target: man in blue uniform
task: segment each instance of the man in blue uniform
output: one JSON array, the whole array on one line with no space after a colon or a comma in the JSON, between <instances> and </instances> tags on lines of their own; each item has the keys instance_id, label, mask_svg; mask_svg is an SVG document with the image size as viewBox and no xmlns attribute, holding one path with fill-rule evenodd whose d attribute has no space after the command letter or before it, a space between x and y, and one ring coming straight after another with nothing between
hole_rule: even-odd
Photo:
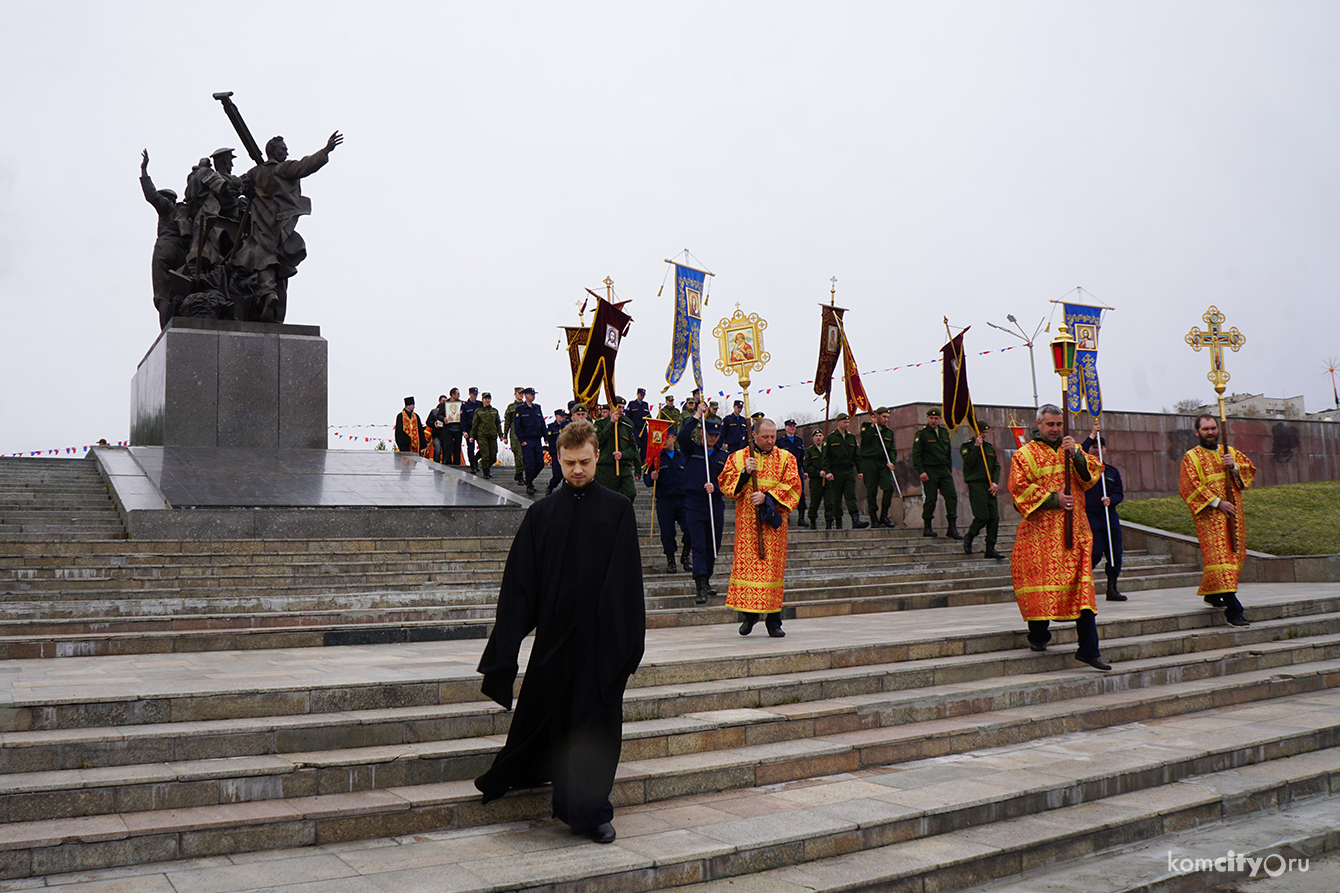
<instances>
[{"instance_id":1,"label":"man in blue uniform","mask_svg":"<svg viewBox=\"0 0 1340 893\"><path fill-rule=\"evenodd\" d=\"M749 429L749 420L742 415L743 401L738 400L733 403L734 410L722 420L721 430L721 448L728 453L736 451L744 447Z\"/></svg>"},{"instance_id":2,"label":"man in blue uniform","mask_svg":"<svg viewBox=\"0 0 1340 893\"><path fill-rule=\"evenodd\" d=\"M667 432L663 446L657 458L655 468L649 468L644 475L645 486L654 487L654 505L663 549L667 558L666 573L675 573L677 549L675 531L677 523L682 533L683 549L686 557L690 548L690 537L683 493L686 455L676 448L676 439L673 432ZM688 561L684 560L685 570L690 570Z\"/></svg>"},{"instance_id":3,"label":"man in blue uniform","mask_svg":"<svg viewBox=\"0 0 1340 893\"><path fill-rule=\"evenodd\" d=\"M475 439L470 433L472 428L474 413L482 404L479 398L479 389L471 386L468 390L469 399L463 402L461 408L461 427L465 438L467 459L471 472L476 474L480 471Z\"/></svg>"},{"instance_id":4,"label":"man in blue uniform","mask_svg":"<svg viewBox=\"0 0 1340 893\"><path fill-rule=\"evenodd\" d=\"M1127 601L1128 597L1118 591L1117 582L1121 570L1123 547L1121 524L1115 507L1123 501L1123 485L1119 470L1111 464L1107 441L1103 437L1102 442L1104 472L1099 483L1085 491L1086 513L1093 536L1092 565L1094 569L1106 559L1106 601ZM1082 443L1082 448L1097 459L1099 455L1098 441L1092 435Z\"/></svg>"},{"instance_id":5,"label":"man in blue uniform","mask_svg":"<svg viewBox=\"0 0 1340 893\"><path fill-rule=\"evenodd\" d=\"M546 489L547 496L562 482L562 474L557 455L557 441L562 429L569 421L567 412L562 409L555 409L555 421L548 424L545 437L545 443L552 469L552 477Z\"/></svg>"},{"instance_id":6,"label":"man in blue uniform","mask_svg":"<svg viewBox=\"0 0 1340 893\"><path fill-rule=\"evenodd\" d=\"M645 422L651 415L649 404L645 400L646 392L645 388L638 388L636 398L628 402L625 408L625 416L632 426L637 438L640 455L646 456L646 441L647 433L645 429Z\"/></svg>"},{"instance_id":7,"label":"man in blue uniform","mask_svg":"<svg viewBox=\"0 0 1340 893\"><path fill-rule=\"evenodd\" d=\"M542 466L543 439L546 431L545 417L542 408L535 402L536 392L534 388L528 387L522 390L523 402L516 408L513 419L513 428L520 442L524 464L524 479L527 495L533 495L537 492L533 482L538 475Z\"/></svg>"},{"instance_id":8,"label":"man in blue uniform","mask_svg":"<svg viewBox=\"0 0 1340 893\"><path fill-rule=\"evenodd\" d=\"M791 453L795 457L798 471L804 468L805 445L797 432L797 422L793 419L787 419L784 424L784 430L777 438L777 446ZM799 514L799 526L807 527L806 512L807 503L803 487L805 478L802 471L801 477L802 483L802 492L797 510Z\"/></svg>"},{"instance_id":9,"label":"man in blue uniform","mask_svg":"<svg viewBox=\"0 0 1340 893\"><path fill-rule=\"evenodd\" d=\"M708 597L718 594L710 585L710 579L720 547L725 517L724 499L717 485L721 473L725 466L727 453L716 446L720 433L720 425L710 421L706 422L704 444L693 442L692 434L702 422L708 406L699 402L694 416L682 421L679 437L685 452L684 478L685 512L689 526L689 535L693 556L693 573L696 589L696 604L706 604Z\"/></svg>"}]
</instances>

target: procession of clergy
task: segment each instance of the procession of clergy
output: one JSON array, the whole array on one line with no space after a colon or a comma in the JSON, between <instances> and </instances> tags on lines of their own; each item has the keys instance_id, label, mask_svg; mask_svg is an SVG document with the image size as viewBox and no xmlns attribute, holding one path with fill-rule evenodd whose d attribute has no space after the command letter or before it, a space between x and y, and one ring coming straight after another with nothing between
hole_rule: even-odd
<instances>
[{"instance_id":1,"label":"procession of clergy","mask_svg":"<svg viewBox=\"0 0 1340 893\"><path fill-rule=\"evenodd\" d=\"M780 445L776 423L759 414L747 425L746 443L731 451L719 446L725 422L709 418L710 403L698 401L666 427L646 469L624 400L615 398L609 416L590 423L582 413L559 428L553 454L564 484L529 507L508 555L493 629L479 665L484 694L510 710L522 641L534 631L535 640L505 744L477 785L487 803L514 789L553 784L553 813L576 833L603 844L615 840L611 794L620 751L623 691L645 652L645 605L631 475L642 470L657 499L671 571L675 561L673 529L679 525L691 543L698 604L714 593L709 582L725 521L724 498L735 499L734 556L725 603L742 617L739 633L747 636L761 619L770 637L781 637L789 514L803 502L802 467L823 485L831 516L843 497L859 527L851 471L858 468L858 448L844 413L831 434L799 460L791 448ZM1112 669L1100 656L1092 572L1105 553L1108 564L1108 601L1123 601L1114 583L1120 566L1119 530L1103 522L1102 551L1096 555L1089 511L1074 511L1076 498L1103 480L1102 498L1088 504L1102 519L1120 499L1120 477L1101 463L1102 435L1096 422L1086 453L1067 432L1061 408L1047 403L1037 411L1035 438L1013 454L1006 486L1021 518L1011 558L1013 587L1032 651L1046 651L1052 620L1077 623L1078 660L1101 671ZM1219 450L1217 420L1204 414L1196 419L1197 444L1182 459L1178 489L1193 515L1205 562L1199 594L1234 626L1248 625L1236 593L1247 540L1241 493L1254 482L1253 462L1235 449ZM1000 467L980 425L961 450L975 520L964 538L957 535L952 478L945 490L949 438L934 408L914 442L914 463L926 495L923 519L929 535L937 490L945 494L950 537L962 539L967 552L976 533L986 530L986 556L995 559ZM886 407L861 426L879 448L884 467L855 472L866 479L873 519L876 494L892 479L895 455ZM786 420L787 438L796 440L794 420ZM889 524L887 498L877 521Z\"/></svg>"}]
</instances>

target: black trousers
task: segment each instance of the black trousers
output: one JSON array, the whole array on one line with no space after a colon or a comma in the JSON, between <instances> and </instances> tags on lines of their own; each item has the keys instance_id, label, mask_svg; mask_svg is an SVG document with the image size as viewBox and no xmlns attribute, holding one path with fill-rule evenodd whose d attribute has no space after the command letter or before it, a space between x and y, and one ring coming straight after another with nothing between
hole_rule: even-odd
<instances>
[{"instance_id":1,"label":"black trousers","mask_svg":"<svg viewBox=\"0 0 1340 893\"><path fill-rule=\"evenodd\" d=\"M1096 614L1085 608L1080 614L1079 618L1075 621L1078 641L1077 658L1096 658L1100 656L1098 635L1096 625ZM1051 637L1048 620L1028 620L1028 640L1031 644L1044 645L1050 641Z\"/></svg>"},{"instance_id":2,"label":"black trousers","mask_svg":"<svg viewBox=\"0 0 1340 893\"><path fill-rule=\"evenodd\" d=\"M459 428L448 428L446 432L443 463L453 465L461 465L461 448L463 433Z\"/></svg>"},{"instance_id":3,"label":"black trousers","mask_svg":"<svg viewBox=\"0 0 1340 893\"><path fill-rule=\"evenodd\" d=\"M663 497L657 498L655 504L657 522L660 529L660 538L664 553L673 560L678 553L675 532L676 523L682 532L683 544L685 548L690 547L691 541L688 519L683 496L675 497L667 498Z\"/></svg>"},{"instance_id":4,"label":"black trousers","mask_svg":"<svg viewBox=\"0 0 1340 893\"><path fill-rule=\"evenodd\" d=\"M692 576L711 576L714 570L716 553L719 553L724 523L724 504L718 506L713 504L714 525L709 525L709 520L704 507L700 505L688 513L689 533L692 555ZM715 536L715 552L713 548L713 532Z\"/></svg>"}]
</instances>

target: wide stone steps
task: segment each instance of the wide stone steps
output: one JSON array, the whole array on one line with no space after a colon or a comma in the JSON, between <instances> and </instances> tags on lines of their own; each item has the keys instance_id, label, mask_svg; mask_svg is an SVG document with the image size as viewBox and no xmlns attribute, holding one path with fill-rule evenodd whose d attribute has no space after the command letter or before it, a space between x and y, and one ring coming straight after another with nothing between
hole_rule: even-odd
<instances>
[{"instance_id":1,"label":"wide stone steps","mask_svg":"<svg viewBox=\"0 0 1340 893\"><path fill-rule=\"evenodd\" d=\"M149 597L135 602L122 598L107 602L84 598L60 602L11 602L5 606L12 619L0 625L0 659L343 645L433 641L487 637L494 614L495 587L482 590L448 590L398 594L388 606L386 596L370 596L375 605L355 605L326 592L315 598L268 599L263 612L252 600ZM938 581L838 584L822 579L789 578L785 617L811 617L1011 602L1015 600L1008 576L998 571L990 576L958 577ZM677 589L676 595L648 596L648 629L737 623L738 619L719 594L707 607L694 605L691 582L684 578L663 588ZM1123 588L1130 593L1195 584L1199 574L1193 567L1170 565L1162 556L1133 561L1123 577ZM323 611L315 603L334 604Z\"/></svg>"},{"instance_id":2,"label":"wide stone steps","mask_svg":"<svg viewBox=\"0 0 1340 893\"><path fill-rule=\"evenodd\" d=\"M394 829L414 836L380 846L438 844L433 873L451 878L450 890L565 889L647 890L693 884L695 890L889 889L905 880L904 889L956 890L1040 864L1332 793L1332 779L1340 775L1340 695L1327 692L1277 697L1264 721L1246 722L1225 738L1203 731L1212 714L1194 712L1134 729L1072 732L1039 745L1032 742L976 751L971 759L948 762L939 758L732 790L700 792L620 811L621 840L612 847L571 846L565 831L549 823L519 825L508 807L548 799L543 793L512 795L487 806L452 796L463 784L413 785L378 791L11 823L0 832L2 870L12 877L241 852L263 841L275 846L330 845ZM1282 728L1268 722L1284 708L1297 715L1326 713L1307 727ZM440 841L464 843L441 853Z\"/></svg>"},{"instance_id":3,"label":"wide stone steps","mask_svg":"<svg viewBox=\"0 0 1340 893\"><path fill-rule=\"evenodd\" d=\"M93 461L88 459L64 459L6 458L0 461L0 541L5 543L4 551L14 544L33 543L52 541L126 539L124 527Z\"/></svg>"}]
</instances>

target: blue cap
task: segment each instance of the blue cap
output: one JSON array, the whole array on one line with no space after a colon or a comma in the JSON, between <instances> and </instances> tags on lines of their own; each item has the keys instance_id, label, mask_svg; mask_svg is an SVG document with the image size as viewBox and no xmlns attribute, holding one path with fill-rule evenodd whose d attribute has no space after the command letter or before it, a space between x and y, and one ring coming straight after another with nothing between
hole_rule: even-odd
<instances>
[{"instance_id":1,"label":"blue cap","mask_svg":"<svg viewBox=\"0 0 1340 893\"><path fill-rule=\"evenodd\" d=\"M706 433L713 435L719 435L721 431L721 423L713 420L708 420L706 423Z\"/></svg>"}]
</instances>

